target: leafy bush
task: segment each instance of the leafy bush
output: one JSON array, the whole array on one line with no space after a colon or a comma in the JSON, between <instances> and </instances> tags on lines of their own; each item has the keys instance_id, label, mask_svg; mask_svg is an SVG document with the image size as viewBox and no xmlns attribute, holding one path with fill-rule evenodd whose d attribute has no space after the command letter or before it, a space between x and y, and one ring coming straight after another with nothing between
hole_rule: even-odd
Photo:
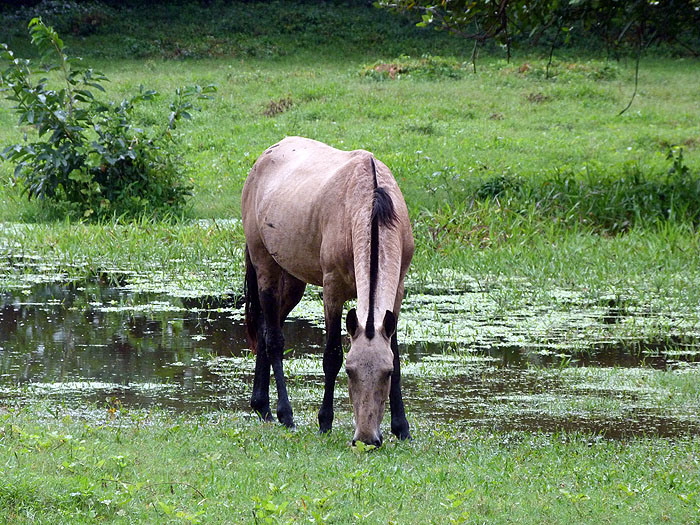
<instances>
[{"instance_id":1,"label":"leafy bush","mask_svg":"<svg viewBox=\"0 0 700 525\"><path fill-rule=\"evenodd\" d=\"M155 91L141 88L137 94L118 103L101 100L95 96L95 90L103 92L104 75L80 64L79 59L69 58L64 52L63 42L54 30L35 17L29 25L32 42L38 50L46 71L56 71L64 86L59 89L49 89L47 77L34 81L29 60L17 58L5 43L0 48L0 56L9 64L0 77L7 99L16 103L14 108L19 117L18 125L35 127L39 140L9 146L2 153L4 158L16 164L14 178L30 198L46 199L56 203L69 203L70 211L88 217L134 216L152 211L179 212L191 190L179 168L177 159L168 148L173 142L172 131L179 120L191 118L192 100L209 98L214 86L178 88L171 104L168 122L160 129L149 131L137 127L134 122L134 107L158 97Z\"/></svg>"}]
</instances>

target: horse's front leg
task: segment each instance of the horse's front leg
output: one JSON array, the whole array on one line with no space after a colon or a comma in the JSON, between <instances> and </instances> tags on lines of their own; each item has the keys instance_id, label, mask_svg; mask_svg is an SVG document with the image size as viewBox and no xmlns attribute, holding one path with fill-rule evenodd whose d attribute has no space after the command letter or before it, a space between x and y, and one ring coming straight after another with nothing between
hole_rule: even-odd
<instances>
[{"instance_id":1,"label":"horse's front leg","mask_svg":"<svg viewBox=\"0 0 700 525\"><path fill-rule=\"evenodd\" d=\"M260 290L260 301L265 321L265 342L268 358L273 371L278 395L277 410L278 420L287 427L294 428L293 414L287 391L282 364L284 345L284 340L280 323L280 307L278 297L278 290L271 288L264 290Z\"/></svg>"},{"instance_id":2,"label":"horse's front leg","mask_svg":"<svg viewBox=\"0 0 700 525\"><path fill-rule=\"evenodd\" d=\"M394 333L391 342L391 346L393 353L393 362L394 368L391 379L390 396L391 424L391 430L400 440L411 439L408 422L406 418L404 405L401 390L401 379L399 353L396 333Z\"/></svg>"},{"instance_id":3,"label":"horse's front leg","mask_svg":"<svg viewBox=\"0 0 700 525\"><path fill-rule=\"evenodd\" d=\"M343 355L341 339L341 324L343 301L336 300L330 287L324 285L324 306L327 337L323 360L323 367L325 380L324 387L324 395L321 407L318 414L320 433L331 432L334 415L333 403L334 399L334 389L337 376L342 365Z\"/></svg>"}]
</instances>

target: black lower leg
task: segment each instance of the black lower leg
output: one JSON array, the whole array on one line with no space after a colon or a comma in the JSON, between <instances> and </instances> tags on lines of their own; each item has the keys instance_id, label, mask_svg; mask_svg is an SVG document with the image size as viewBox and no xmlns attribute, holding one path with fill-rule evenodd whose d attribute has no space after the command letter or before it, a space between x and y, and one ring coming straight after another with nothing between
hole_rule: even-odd
<instances>
[{"instance_id":1,"label":"black lower leg","mask_svg":"<svg viewBox=\"0 0 700 525\"><path fill-rule=\"evenodd\" d=\"M293 413L289 399L284 376L282 358L284 341L280 332L278 338L268 339L268 348L272 347L273 349L270 353L270 359L276 384L278 400L277 405L277 415L279 422L290 428L294 428ZM269 344L274 340L274 344Z\"/></svg>"},{"instance_id":2,"label":"black lower leg","mask_svg":"<svg viewBox=\"0 0 700 525\"><path fill-rule=\"evenodd\" d=\"M405 415L405 410L401 390L401 379L399 353L396 333L394 333L391 342L391 347L393 352L394 368L391 379L390 396L391 424L391 430L400 440L411 439L408 422Z\"/></svg>"},{"instance_id":3,"label":"black lower leg","mask_svg":"<svg viewBox=\"0 0 700 525\"><path fill-rule=\"evenodd\" d=\"M258 332L258 345L256 359L253 389L251 400L251 407L259 416L263 421L272 421L269 399L270 371L270 364L266 348L264 331L261 326Z\"/></svg>"},{"instance_id":4,"label":"black lower leg","mask_svg":"<svg viewBox=\"0 0 700 525\"><path fill-rule=\"evenodd\" d=\"M277 416L279 421L286 426L291 428L294 427L293 415L291 405L289 401L283 369L282 359L284 346L284 340L279 321L279 306L275 295L269 291L264 291L260 293L260 300L266 324L266 329L265 340L269 361L272 368L276 384L278 400L277 407Z\"/></svg>"},{"instance_id":5,"label":"black lower leg","mask_svg":"<svg viewBox=\"0 0 700 525\"><path fill-rule=\"evenodd\" d=\"M339 316L327 323L327 340L323 360L323 365L325 380L323 401L318 416L320 432L325 433L331 431L334 414L333 404L334 398L334 389L337 376L342 365L342 361L343 357L341 339L341 317Z\"/></svg>"}]
</instances>

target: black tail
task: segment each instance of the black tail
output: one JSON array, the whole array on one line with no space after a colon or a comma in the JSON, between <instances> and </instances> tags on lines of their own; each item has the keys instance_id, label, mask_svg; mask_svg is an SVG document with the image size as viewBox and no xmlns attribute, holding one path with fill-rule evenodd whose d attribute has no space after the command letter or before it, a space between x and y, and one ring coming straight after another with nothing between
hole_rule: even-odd
<instances>
[{"instance_id":1,"label":"black tail","mask_svg":"<svg viewBox=\"0 0 700 525\"><path fill-rule=\"evenodd\" d=\"M254 354L257 352L257 340L258 328L262 318L262 310L260 304L259 298L256 272L251 260L248 249L246 244L245 253L245 265L246 267L244 281L245 309L246 332L249 347Z\"/></svg>"}]
</instances>

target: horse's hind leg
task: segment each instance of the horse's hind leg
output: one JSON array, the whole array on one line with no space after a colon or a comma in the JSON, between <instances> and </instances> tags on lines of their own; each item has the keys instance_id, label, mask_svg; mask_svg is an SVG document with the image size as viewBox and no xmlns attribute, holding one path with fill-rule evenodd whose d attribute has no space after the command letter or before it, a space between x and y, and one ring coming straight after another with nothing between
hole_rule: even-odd
<instances>
[{"instance_id":1,"label":"horse's hind leg","mask_svg":"<svg viewBox=\"0 0 700 525\"><path fill-rule=\"evenodd\" d=\"M303 281L297 279L288 273L283 271L280 280L279 307L279 332L282 336L282 327L286 318L291 311L299 302L303 295L306 285ZM294 426L291 405L286 390L286 383L284 380L283 371L278 374L275 363L272 362L278 394L278 399L277 414L279 421L288 427L293 428ZM279 346L275 348L274 353L270 359L278 362L279 371L283 369L282 365L284 345L284 338ZM282 383L277 379L280 375L282 378ZM282 391L280 388L281 383L283 387ZM269 371L268 373L268 383L269 381ZM280 394L284 391L284 395Z\"/></svg>"},{"instance_id":2,"label":"horse's hind leg","mask_svg":"<svg viewBox=\"0 0 700 525\"><path fill-rule=\"evenodd\" d=\"M268 256L271 264L265 265L264 269L258 266L258 283L260 300L265 326L265 342L268 358L273 371L278 394L277 411L278 420L287 427L294 428L293 413L289 399L283 369L283 361L284 339L281 327L282 321L291 308L289 306L290 300L289 293L291 292L297 303L303 292L302 283L285 272Z\"/></svg>"},{"instance_id":3,"label":"horse's hind leg","mask_svg":"<svg viewBox=\"0 0 700 525\"><path fill-rule=\"evenodd\" d=\"M270 371L270 363L267 352L264 336L264 330L261 324L258 334L258 345L256 359L254 378L253 391L251 399L251 406L263 421L272 421L272 416L269 399Z\"/></svg>"},{"instance_id":4,"label":"horse's hind leg","mask_svg":"<svg viewBox=\"0 0 700 525\"><path fill-rule=\"evenodd\" d=\"M283 292L281 298L280 326L282 326L289 313L300 301L305 291L306 283L292 276L291 274L284 272L283 274L282 285Z\"/></svg>"},{"instance_id":5,"label":"horse's hind leg","mask_svg":"<svg viewBox=\"0 0 700 525\"><path fill-rule=\"evenodd\" d=\"M270 364L266 348L265 339L264 321L260 304L256 269L252 263L247 245L246 248L245 259L246 269L244 285L245 293L245 311L246 329L250 347L256 354L256 360L252 395L250 404L254 411L265 421L272 421L272 416L269 401Z\"/></svg>"}]
</instances>

